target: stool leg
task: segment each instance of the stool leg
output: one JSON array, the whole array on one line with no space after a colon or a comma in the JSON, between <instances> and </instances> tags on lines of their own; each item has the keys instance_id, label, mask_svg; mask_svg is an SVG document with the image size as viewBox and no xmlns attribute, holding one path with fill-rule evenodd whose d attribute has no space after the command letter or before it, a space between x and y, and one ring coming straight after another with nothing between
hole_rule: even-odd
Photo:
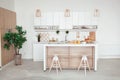
<instances>
[{"instance_id":1,"label":"stool leg","mask_svg":"<svg viewBox=\"0 0 120 80\"><path fill-rule=\"evenodd\" d=\"M52 63L50 67L49 72L50 72L53 66L54 62L52 59Z\"/></svg>"},{"instance_id":2,"label":"stool leg","mask_svg":"<svg viewBox=\"0 0 120 80\"><path fill-rule=\"evenodd\" d=\"M87 59L87 65L90 72L90 68L88 60Z\"/></svg>"},{"instance_id":3,"label":"stool leg","mask_svg":"<svg viewBox=\"0 0 120 80\"><path fill-rule=\"evenodd\" d=\"M61 71L62 71L61 66L59 61L58 59L58 63L60 70Z\"/></svg>"},{"instance_id":4,"label":"stool leg","mask_svg":"<svg viewBox=\"0 0 120 80\"><path fill-rule=\"evenodd\" d=\"M81 67L83 60L81 58L81 61L79 65L78 70L78 72Z\"/></svg>"},{"instance_id":5,"label":"stool leg","mask_svg":"<svg viewBox=\"0 0 120 80\"><path fill-rule=\"evenodd\" d=\"M86 64L84 67L85 75L86 77Z\"/></svg>"},{"instance_id":6,"label":"stool leg","mask_svg":"<svg viewBox=\"0 0 120 80\"><path fill-rule=\"evenodd\" d=\"M58 61L55 61L56 72L58 76Z\"/></svg>"}]
</instances>

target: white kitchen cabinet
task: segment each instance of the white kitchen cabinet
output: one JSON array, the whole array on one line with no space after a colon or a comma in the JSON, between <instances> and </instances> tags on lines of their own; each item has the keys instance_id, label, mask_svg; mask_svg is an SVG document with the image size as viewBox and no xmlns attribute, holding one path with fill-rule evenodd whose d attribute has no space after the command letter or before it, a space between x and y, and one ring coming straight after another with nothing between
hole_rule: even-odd
<instances>
[{"instance_id":1,"label":"white kitchen cabinet","mask_svg":"<svg viewBox=\"0 0 120 80\"><path fill-rule=\"evenodd\" d=\"M46 17L47 14L44 12L42 12L40 19L40 23L41 27L43 24L45 26L47 22Z\"/></svg>"},{"instance_id":2,"label":"white kitchen cabinet","mask_svg":"<svg viewBox=\"0 0 120 80\"><path fill-rule=\"evenodd\" d=\"M37 26L45 26L47 23L46 17L47 17L45 12L43 12L41 16L42 17L38 17L34 16L34 24L35 28Z\"/></svg>"},{"instance_id":3,"label":"white kitchen cabinet","mask_svg":"<svg viewBox=\"0 0 120 80\"><path fill-rule=\"evenodd\" d=\"M64 13L62 12L58 13L60 14L59 20L60 18L60 24L59 22L60 29L65 29L65 20Z\"/></svg>"},{"instance_id":4,"label":"white kitchen cabinet","mask_svg":"<svg viewBox=\"0 0 120 80\"><path fill-rule=\"evenodd\" d=\"M54 15L53 18L53 25L60 25L60 12L54 12L53 15Z\"/></svg>"},{"instance_id":5,"label":"white kitchen cabinet","mask_svg":"<svg viewBox=\"0 0 120 80\"><path fill-rule=\"evenodd\" d=\"M78 12L74 12L72 13L73 19L72 23L73 21L73 25L79 25L79 13Z\"/></svg>"},{"instance_id":6,"label":"white kitchen cabinet","mask_svg":"<svg viewBox=\"0 0 120 80\"><path fill-rule=\"evenodd\" d=\"M47 25L48 28L52 26L59 26L59 29L72 29L73 27L73 25L97 25L98 23L98 18L94 16L92 12L72 12L70 13L70 17L66 17L64 16L64 12L43 12L41 16L42 17L34 17L34 26L38 26L40 29L42 25L43 26L46 27Z\"/></svg>"},{"instance_id":7,"label":"white kitchen cabinet","mask_svg":"<svg viewBox=\"0 0 120 80\"><path fill-rule=\"evenodd\" d=\"M41 21L40 17L34 17L34 26L37 26L41 25L40 19Z\"/></svg>"},{"instance_id":8,"label":"white kitchen cabinet","mask_svg":"<svg viewBox=\"0 0 120 80\"><path fill-rule=\"evenodd\" d=\"M35 43L33 45L33 61L43 61L43 44Z\"/></svg>"},{"instance_id":9,"label":"white kitchen cabinet","mask_svg":"<svg viewBox=\"0 0 120 80\"><path fill-rule=\"evenodd\" d=\"M71 17L65 17L65 28L63 29L72 29L73 24L72 15L69 16Z\"/></svg>"},{"instance_id":10,"label":"white kitchen cabinet","mask_svg":"<svg viewBox=\"0 0 120 80\"><path fill-rule=\"evenodd\" d=\"M53 18L54 20L54 14L52 12L48 12L47 14L46 12L46 25L53 25L53 20L54 22Z\"/></svg>"}]
</instances>

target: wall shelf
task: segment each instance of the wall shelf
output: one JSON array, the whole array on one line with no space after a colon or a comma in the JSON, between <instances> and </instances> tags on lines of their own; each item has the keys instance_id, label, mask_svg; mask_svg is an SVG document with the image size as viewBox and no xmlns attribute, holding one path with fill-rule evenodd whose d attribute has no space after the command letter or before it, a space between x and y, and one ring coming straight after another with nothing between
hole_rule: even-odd
<instances>
[{"instance_id":1,"label":"wall shelf","mask_svg":"<svg viewBox=\"0 0 120 80\"><path fill-rule=\"evenodd\" d=\"M74 25L70 28L66 29L68 28L60 28L60 26L58 25L43 25L39 26L34 26L34 30L37 32L53 32L58 30L61 31L66 31L66 30L74 32L74 31L77 32L75 31L86 32L93 32L91 31L95 32L97 29L97 25Z\"/></svg>"},{"instance_id":2,"label":"wall shelf","mask_svg":"<svg viewBox=\"0 0 120 80\"><path fill-rule=\"evenodd\" d=\"M54 32L58 30L61 31L66 31L67 30L73 32L78 32L76 31L85 32L96 32L98 30L96 29L57 29L53 30L49 29L35 29L36 32Z\"/></svg>"}]
</instances>

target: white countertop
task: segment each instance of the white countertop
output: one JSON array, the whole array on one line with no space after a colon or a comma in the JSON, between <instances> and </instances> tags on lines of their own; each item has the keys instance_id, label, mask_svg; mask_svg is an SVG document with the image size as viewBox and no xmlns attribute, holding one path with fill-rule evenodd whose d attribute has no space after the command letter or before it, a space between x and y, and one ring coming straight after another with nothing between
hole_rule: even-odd
<instances>
[{"instance_id":1,"label":"white countertop","mask_svg":"<svg viewBox=\"0 0 120 80\"><path fill-rule=\"evenodd\" d=\"M98 44L44 44L44 46L96 46Z\"/></svg>"},{"instance_id":2,"label":"white countertop","mask_svg":"<svg viewBox=\"0 0 120 80\"><path fill-rule=\"evenodd\" d=\"M66 43L62 42L64 43L56 42L36 42L33 44L43 44L45 46L96 46L98 44L94 43L86 43L76 44L71 44L73 43L69 44L71 43Z\"/></svg>"}]
</instances>

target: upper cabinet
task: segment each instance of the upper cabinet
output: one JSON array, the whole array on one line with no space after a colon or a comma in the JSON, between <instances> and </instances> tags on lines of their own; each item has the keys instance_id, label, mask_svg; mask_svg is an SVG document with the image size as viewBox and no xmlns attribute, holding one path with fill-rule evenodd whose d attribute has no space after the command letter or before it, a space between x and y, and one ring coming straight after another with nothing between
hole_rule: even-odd
<instances>
[{"instance_id":1,"label":"upper cabinet","mask_svg":"<svg viewBox=\"0 0 120 80\"><path fill-rule=\"evenodd\" d=\"M54 30L59 29L73 29L73 26L86 25L98 25L98 22L96 18L93 13L89 12L72 12L71 11L70 16L66 17L64 13L65 12L42 12L40 17L38 17L34 16L34 28L37 29L48 29L52 30L56 29Z\"/></svg>"}]
</instances>

